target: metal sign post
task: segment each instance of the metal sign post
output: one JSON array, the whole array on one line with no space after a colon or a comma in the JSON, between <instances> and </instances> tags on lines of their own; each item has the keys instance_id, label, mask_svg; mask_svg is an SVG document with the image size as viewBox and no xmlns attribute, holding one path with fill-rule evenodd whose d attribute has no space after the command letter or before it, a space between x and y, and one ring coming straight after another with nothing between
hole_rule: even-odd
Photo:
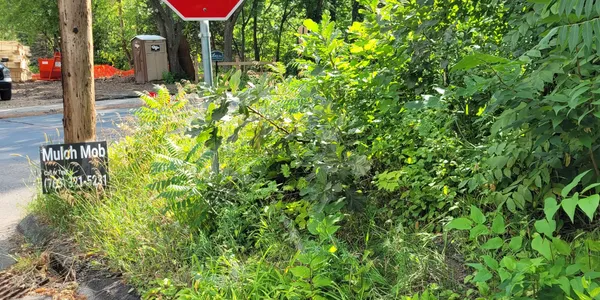
<instances>
[{"instance_id":1,"label":"metal sign post","mask_svg":"<svg viewBox=\"0 0 600 300\"><path fill-rule=\"evenodd\" d=\"M220 0L216 1L212 0L161 0L167 5L173 9L184 21L201 21L201 30L200 37L202 41L202 58L203 62L205 83L211 86L213 85L210 41L210 35L209 20L218 21L225 21L229 19L240 6L244 0Z\"/></svg>"},{"instance_id":2,"label":"metal sign post","mask_svg":"<svg viewBox=\"0 0 600 300\"><path fill-rule=\"evenodd\" d=\"M215 64L215 76L218 77L219 71L219 62L223 62L224 60L224 54L223 52L218 50L214 50L213 52L212 50L211 57L212 60Z\"/></svg>"},{"instance_id":3,"label":"metal sign post","mask_svg":"<svg viewBox=\"0 0 600 300\"><path fill-rule=\"evenodd\" d=\"M204 73L204 79L205 83L209 86L213 86L212 64L212 60L210 40L211 35L210 34L210 26L208 20L201 20L200 23L200 35L202 47L202 58Z\"/></svg>"}]
</instances>

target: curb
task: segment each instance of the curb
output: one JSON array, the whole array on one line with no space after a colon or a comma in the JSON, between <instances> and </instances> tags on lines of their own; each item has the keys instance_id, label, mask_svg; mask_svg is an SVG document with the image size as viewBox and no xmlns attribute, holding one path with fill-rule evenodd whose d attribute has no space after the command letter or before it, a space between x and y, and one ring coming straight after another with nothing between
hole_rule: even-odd
<instances>
[{"instance_id":1,"label":"curb","mask_svg":"<svg viewBox=\"0 0 600 300\"><path fill-rule=\"evenodd\" d=\"M49 108L45 110L22 111L10 112L4 113L0 112L0 120L5 119L28 117L47 115L59 114L63 114L63 108ZM138 108L144 105L141 103L123 103L119 104L112 104L100 105L96 106L96 110L119 109L125 109ZM133 99L130 97L126 98L110 99L105 99L101 101ZM30 108L36 108L35 106ZM20 108L15 110L20 110Z\"/></svg>"},{"instance_id":2,"label":"curb","mask_svg":"<svg viewBox=\"0 0 600 300\"><path fill-rule=\"evenodd\" d=\"M14 265L17 261L12 257L8 251L5 251L5 249L0 249L0 271L6 270L7 269Z\"/></svg>"},{"instance_id":3,"label":"curb","mask_svg":"<svg viewBox=\"0 0 600 300\"><path fill-rule=\"evenodd\" d=\"M79 284L78 292L84 296L89 300L136 300L141 299L136 293L134 288L123 283L119 277L113 274L109 274L105 271L95 270L91 268L86 270L81 278L77 277L77 281ZM26 217L18 224L17 229L29 242L41 248L45 248L56 236L55 232L48 225L43 223L37 216L31 214ZM65 253L53 252L50 256L51 263L50 267L60 273L73 267L73 262L70 253ZM85 266L90 267L86 262Z\"/></svg>"},{"instance_id":4,"label":"curb","mask_svg":"<svg viewBox=\"0 0 600 300\"><path fill-rule=\"evenodd\" d=\"M136 93L132 93L130 94L124 94L109 96L98 98L95 99L96 102L98 102L110 100L118 100L134 98L139 98L140 96Z\"/></svg>"}]
</instances>

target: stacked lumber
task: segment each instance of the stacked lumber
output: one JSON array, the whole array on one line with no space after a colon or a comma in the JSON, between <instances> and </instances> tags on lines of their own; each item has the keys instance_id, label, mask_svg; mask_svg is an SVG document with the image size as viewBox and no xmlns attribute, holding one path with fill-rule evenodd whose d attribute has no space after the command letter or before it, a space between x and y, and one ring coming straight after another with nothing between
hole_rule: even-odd
<instances>
[{"instance_id":1,"label":"stacked lumber","mask_svg":"<svg viewBox=\"0 0 600 300\"><path fill-rule=\"evenodd\" d=\"M18 82L22 82L31 80L32 73L29 70L29 58L31 54L30 48L19 43L15 41L0 41L0 59L5 57L9 59L9 62L3 64L11 70L11 74L13 81Z\"/></svg>"}]
</instances>

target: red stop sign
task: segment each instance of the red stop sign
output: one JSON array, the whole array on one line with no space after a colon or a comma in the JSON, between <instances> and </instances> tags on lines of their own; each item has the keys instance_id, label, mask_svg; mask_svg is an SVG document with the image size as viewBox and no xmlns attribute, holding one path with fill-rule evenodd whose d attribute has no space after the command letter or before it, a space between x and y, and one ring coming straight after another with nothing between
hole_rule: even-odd
<instances>
[{"instance_id":1,"label":"red stop sign","mask_svg":"<svg viewBox=\"0 0 600 300\"><path fill-rule=\"evenodd\" d=\"M170 7L183 19L187 21L210 20L227 20L242 3L244 0L162 0Z\"/></svg>"}]
</instances>

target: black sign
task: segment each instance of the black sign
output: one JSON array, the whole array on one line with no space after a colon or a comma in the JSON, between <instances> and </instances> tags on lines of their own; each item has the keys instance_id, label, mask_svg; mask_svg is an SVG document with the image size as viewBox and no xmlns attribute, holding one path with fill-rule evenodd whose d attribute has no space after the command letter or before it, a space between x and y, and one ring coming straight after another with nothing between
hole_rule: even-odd
<instances>
[{"instance_id":1,"label":"black sign","mask_svg":"<svg viewBox=\"0 0 600 300\"><path fill-rule=\"evenodd\" d=\"M220 51L214 50L216 51L212 51L211 56L212 61L215 62L223 62L224 60L224 53L221 51Z\"/></svg>"},{"instance_id":2,"label":"black sign","mask_svg":"<svg viewBox=\"0 0 600 300\"><path fill-rule=\"evenodd\" d=\"M161 46L159 45L151 45L151 51L154 52L159 52L161 48Z\"/></svg>"},{"instance_id":3,"label":"black sign","mask_svg":"<svg viewBox=\"0 0 600 300\"><path fill-rule=\"evenodd\" d=\"M106 142L93 142L89 143L46 145L40 147L40 155L43 193L50 193L62 189L71 189L87 187L92 187L96 188L101 187L106 188L109 182L108 167L108 150Z\"/></svg>"}]
</instances>

